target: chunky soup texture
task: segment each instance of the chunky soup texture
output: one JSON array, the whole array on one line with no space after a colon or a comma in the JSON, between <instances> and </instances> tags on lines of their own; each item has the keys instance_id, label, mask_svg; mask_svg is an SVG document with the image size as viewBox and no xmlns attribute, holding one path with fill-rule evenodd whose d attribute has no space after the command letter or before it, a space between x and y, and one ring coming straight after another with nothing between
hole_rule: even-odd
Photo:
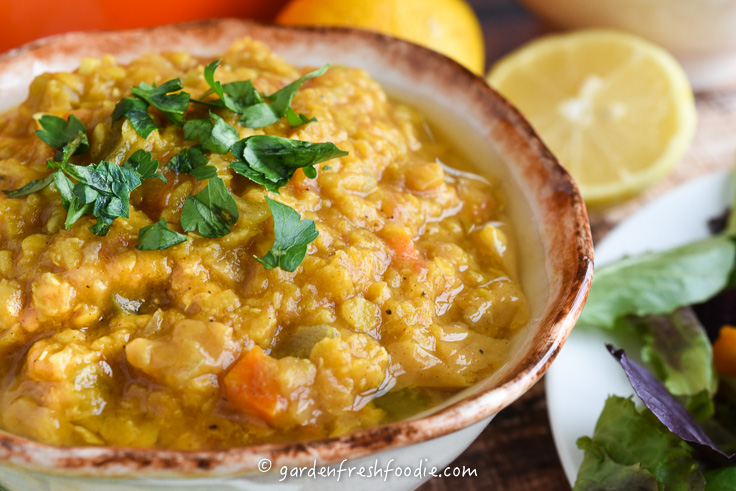
<instances>
[{"instance_id":1,"label":"chunky soup texture","mask_svg":"<svg viewBox=\"0 0 736 491\"><path fill-rule=\"evenodd\" d=\"M43 74L33 81L27 101L0 116L0 189L14 189L48 174L46 163L57 152L34 135L40 115L77 116L87 128L91 150L70 160L80 166L105 160L121 164L138 149L151 151L167 181L148 179L130 195L129 219L118 218L104 238L87 230L96 220L87 215L65 230L66 213L55 185L20 199L0 195L0 426L7 431L57 445L102 445L202 449L333 436L411 416L434 405L498 369L508 358L511 337L528 322L528 308L517 277L513 235L498 188L482 177L453 169L469 167L462 157L432 131L420 112L389 99L379 85L360 69L332 65L325 74L307 82L296 95L291 107L318 121L292 128L286 120L257 130L239 126L237 116L223 109L212 109L245 136L267 134L314 142L332 142L350 154L317 167L317 178L307 178L300 169L278 195L229 170L232 154L207 154L238 205L239 217L228 236L208 239L190 231L186 242L162 251L137 251L138 230L163 218L180 233L179 217L186 197L201 190L208 183L163 167L172 157L190 145L180 128L150 110L161 128L142 139L125 118L112 123L113 108L139 82L160 83L180 76L186 91L198 98L209 89L202 70L210 61L182 53L147 54L125 66L111 56L84 60L76 72ZM246 38L225 53L216 77L223 82L251 80L262 93L272 93L310 70L288 64L261 44ZM265 268L253 258L263 256L274 242L273 221L264 197L277 199L315 222L320 236L309 245L305 259L294 272ZM206 117L209 107L192 104L185 118Z\"/></svg>"}]
</instances>

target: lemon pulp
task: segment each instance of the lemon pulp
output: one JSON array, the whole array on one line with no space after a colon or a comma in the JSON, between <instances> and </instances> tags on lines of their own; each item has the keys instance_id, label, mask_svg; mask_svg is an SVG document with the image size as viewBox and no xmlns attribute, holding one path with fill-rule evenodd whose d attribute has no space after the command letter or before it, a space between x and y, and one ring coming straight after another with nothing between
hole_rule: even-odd
<instances>
[{"instance_id":1,"label":"lemon pulp","mask_svg":"<svg viewBox=\"0 0 736 491\"><path fill-rule=\"evenodd\" d=\"M607 30L586 30L543 38L526 45L497 63L488 75L488 82L522 111L552 151L575 178L588 205L594 207L615 204L637 194L667 174L681 158L691 142L697 124L693 95L684 73L672 56L662 49L633 35Z\"/></svg>"}]
</instances>

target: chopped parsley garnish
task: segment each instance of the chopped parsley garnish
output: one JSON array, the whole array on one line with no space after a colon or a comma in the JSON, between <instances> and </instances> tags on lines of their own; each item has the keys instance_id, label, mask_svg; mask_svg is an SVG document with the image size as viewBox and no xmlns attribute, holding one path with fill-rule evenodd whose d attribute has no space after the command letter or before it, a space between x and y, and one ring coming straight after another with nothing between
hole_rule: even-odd
<instances>
[{"instance_id":1,"label":"chopped parsley garnish","mask_svg":"<svg viewBox=\"0 0 736 491\"><path fill-rule=\"evenodd\" d=\"M64 150L70 143L75 142L73 150L69 156L81 154L89 150L89 146L86 126L75 116L72 113L66 121L62 118L50 115L44 115L38 120L44 130L37 130L35 133L43 142L60 152L55 158L61 158Z\"/></svg>"},{"instance_id":2,"label":"chopped parsley garnish","mask_svg":"<svg viewBox=\"0 0 736 491\"><path fill-rule=\"evenodd\" d=\"M240 115L247 107L263 102L262 96L255 88L250 80L246 81L236 81L222 85L219 81L214 81L214 73L222 60L218 59L207 65L204 70L204 77L211 89L205 96L214 93L219 97L219 100L205 101L196 101L218 107L224 107Z\"/></svg>"},{"instance_id":3,"label":"chopped parsley garnish","mask_svg":"<svg viewBox=\"0 0 736 491\"><path fill-rule=\"evenodd\" d=\"M231 147L231 152L237 161L231 164L231 169L257 183L263 185L269 190L278 194L280 188L288 183L297 169L302 168L307 177L316 178L316 171L313 166L322 162L349 154L330 143L314 143L268 135L253 135L237 142Z\"/></svg>"},{"instance_id":4,"label":"chopped parsley garnish","mask_svg":"<svg viewBox=\"0 0 736 491\"><path fill-rule=\"evenodd\" d=\"M275 239L272 248L262 258L254 257L267 269L272 269L278 267L289 272L295 271L302 262L306 254L308 245L315 240L319 235L313 220L309 219L302 220L298 212L286 205L265 197L273 218Z\"/></svg>"},{"instance_id":5,"label":"chopped parsley garnish","mask_svg":"<svg viewBox=\"0 0 736 491\"><path fill-rule=\"evenodd\" d=\"M210 110L210 118L183 121L190 102L190 94L184 92L181 80L177 78L158 86L143 82L131 89L132 96L120 99L112 114L113 123L125 117L144 140L158 127L149 110L151 105L171 122L183 128L185 139L197 142L195 146L182 150L168 161L167 167L178 173L188 173L200 180L208 180L207 186L199 193L187 197L181 212L181 226L185 232L198 231L203 237L216 238L229 234L239 215L237 203L204 152L233 153L237 160L229 168L276 193L290 181L297 169L302 169L307 177L317 177L314 165L348 154L331 143L314 143L267 135L254 135L238 141L239 131ZM98 219L90 229L96 235L105 236L116 218L129 218L129 194L149 178L166 179L158 171L159 163L149 151L137 150L122 166L107 161L81 166L69 163L71 156L89 151L89 144L85 125L72 114L67 120L45 114L39 121L43 129L36 132L40 139L60 152L46 164L55 171L18 189L4 192L11 198L19 198L42 190L53 182L67 211L65 226L67 230L86 213ZM239 124L252 128L261 128L275 123L286 117L291 126L297 126L317 120L295 112L291 107L294 96L305 82L326 73L327 65L303 76L269 96L260 93L249 80L222 84L214 78L220 59L205 66L204 77L211 89L203 97L213 94L219 99L195 102L231 111L240 116ZM304 259L308 245L320 235L312 219L302 220L298 212L285 204L266 198L274 223L275 242L267 254L257 260L268 269L278 267L290 272L295 271ZM187 236L170 229L164 218L139 230L138 250L162 250L187 241Z\"/></svg>"},{"instance_id":6,"label":"chopped parsley garnish","mask_svg":"<svg viewBox=\"0 0 736 491\"><path fill-rule=\"evenodd\" d=\"M183 150L172 158L165 166L179 173L188 173L200 180L208 179L217 175L217 169L213 166L207 165L209 161L200 148L196 146Z\"/></svg>"},{"instance_id":7,"label":"chopped parsley garnish","mask_svg":"<svg viewBox=\"0 0 736 491\"><path fill-rule=\"evenodd\" d=\"M121 118L126 117L139 135L144 138L148 137L153 130L157 129L155 122L148 112L148 106L150 105L157 109L170 121L179 126L183 126L183 116L189 106L190 94L186 92L179 92L183 87L182 81L178 78L166 82L160 86L152 85L142 82L136 87L132 87L133 97L125 97L116 105L112 117L113 123Z\"/></svg>"},{"instance_id":8,"label":"chopped parsley garnish","mask_svg":"<svg viewBox=\"0 0 736 491\"><path fill-rule=\"evenodd\" d=\"M141 180L145 180L151 178L157 178L166 183L166 179L162 174L158 173L159 162L154 158L150 152L140 149L131 155L131 157L123 164L123 168L127 168L138 174Z\"/></svg>"},{"instance_id":9,"label":"chopped parsley garnish","mask_svg":"<svg viewBox=\"0 0 736 491\"><path fill-rule=\"evenodd\" d=\"M293 99L296 93L306 81L324 74L328 68L328 64L321 68L303 76L269 96L265 98L272 102L270 105L264 102L248 107L242 114L240 122L242 125L250 128L261 128L278 122L282 117L286 116L291 126L298 126L316 120L315 118L309 118L302 114L297 115L290 106Z\"/></svg>"},{"instance_id":10,"label":"chopped parsley garnish","mask_svg":"<svg viewBox=\"0 0 736 491\"><path fill-rule=\"evenodd\" d=\"M160 86L152 85L142 82L138 86L131 89L133 95L138 97L157 109L170 121L179 126L183 125L183 116L189 105L190 98L190 94L186 92L177 92L184 88L181 80L178 78L166 82Z\"/></svg>"},{"instance_id":11,"label":"chopped parsley garnish","mask_svg":"<svg viewBox=\"0 0 736 491\"><path fill-rule=\"evenodd\" d=\"M41 179L34 180L22 187L14 190L5 190L2 192L10 198L20 198L40 191L44 189L54 181L54 172Z\"/></svg>"},{"instance_id":12,"label":"chopped parsley garnish","mask_svg":"<svg viewBox=\"0 0 736 491\"><path fill-rule=\"evenodd\" d=\"M143 180L156 177L165 181L161 175L157 173L158 161L154 159L144 150L138 150L122 166L111 162L105 161L87 166L79 166L71 164L65 158L60 162L47 161L48 168L58 169L53 178L62 198L62 204L67 211L65 228L69 229L82 215L91 214L97 218L97 222L90 228L91 232L99 236L105 236L109 231L110 227L116 218L129 218L129 194L140 185ZM74 185L66 174L78 182Z\"/></svg>"},{"instance_id":13,"label":"chopped parsley garnish","mask_svg":"<svg viewBox=\"0 0 736 491\"><path fill-rule=\"evenodd\" d=\"M269 96L264 96L255 89L251 81L241 81L228 83L223 85L214 79L215 72L219 65L221 60L218 59L207 65L204 70L204 77L211 89L204 96L214 93L218 96L220 100L204 101L197 101L218 107L224 107L236 113L241 115L240 124L247 127L256 129L271 125L286 117L292 127L302 125L317 120L295 112L290 106L296 93L306 81L324 74L328 70L328 65L303 76Z\"/></svg>"},{"instance_id":14,"label":"chopped parsley garnish","mask_svg":"<svg viewBox=\"0 0 736 491\"><path fill-rule=\"evenodd\" d=\"M37 130L36 135L45 143L59 151L55 158L61 158L61 163L47 161L47 168L54 170L56 165L66 165L71 156L86 152L89 148L86 126L78 119L74 115L70 115L68 121L58 117L44 114L39 121L44 130ZM20 198L41 191L55 180L55 173L52 173L41 179L35 180L16 190L2 191L10 198Z\"/></svg>"},{"instance_id":15,"label":"chopped parsley garnish","mask_svg":"<svg viewBox=\"0 0 736 491\"><path fill-rule=\"evenodd\" d=\"M237 130L231 126L215 113L210 112L211 119L196 119L187 121L184 125L184 135L187 140L199 140L199 144L203 149L222 154L227 153L232 145L238 140L239 135Z\"/></svg>"},{"instance_id":16,"label":"chopped parsley garnish","mask_svg":"<svg viewBox=\"0 0 736 491\"><path fill-rule=\"evenodd\" d=\"M207 187L195 195L188 196L181 213L181 224L183 229L188 232L197 229L201 236L212 238L221 237L231 232L231 225L236 223L239 215L237 204L220 177L213 177L209 179Z\"/></svg>"},{"instance_id":17,"label":"chopped parsley garnish","mask_svg":"<svg viewBox=\"0 0 736 491\"><path fill-rule=\"evenodd\" d=\"M138 134L145 139L150 135L150 133L158 128L148 111L148 103L145 101L136 97L125 97L116 106L112 115L112 122L114 123L125 116Z\"/></svg>"},{"instance_id":18,"label":"chopped parsley garnish","mask_svg":"<svg viewBox=\"0 0 736 491\"><path fill-rule=\"evenodd\" d=\"M170 229L165 219L163 217L161 220L153 224L144 227L139 230L139 237L138 244L135 249L142 250L162 250L187 241L187 236L179 233Z\"/></svg>"}]
</instances>

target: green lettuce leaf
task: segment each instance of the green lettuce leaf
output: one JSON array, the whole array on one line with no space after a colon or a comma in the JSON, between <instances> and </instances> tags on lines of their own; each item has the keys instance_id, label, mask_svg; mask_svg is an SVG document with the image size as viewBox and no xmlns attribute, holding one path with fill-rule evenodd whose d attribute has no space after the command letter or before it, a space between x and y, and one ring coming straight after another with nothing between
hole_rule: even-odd
<instances>
[{"instance_id":1,"label":"green lettuce leaf","mask_svg":"<svg viewBox=\"0 0 736 491\"><path fill-rule=\"evenodd\" d=\"M584 450L585 454L573 491L602 490L643 489L681 491L702 490L705 485L705 480L697 462L693 456L691 447L669 431L648 409L639 412L631 399L611 396L607 401L596 425L593 437L583 437L578 440L578 447Z\"/></svg>"},{"instance_id":2,"label":"green lettuce leaf","mask_svg":"<svg viewBox=\"0 0 736 491\"><path fill-rule=\"evenodd\" d=\"M597 270L588 299L580 317L580 323L612 329L618 320L629 315L641 316L651 314L667 314L678 308L707 300L722 290L727 283L736 258L736 246L727 236L717 236L663 252L646 254L621 260Z\"/></svg>"},{"instance_id":3,"label":"green lettuce leaf","mask_svg":"<svg viewBox=\"0 0 736 491\"><path fill-rule=\"evenodd\" d=\"M713 362L712 348L706 332L693 312L691 308L680 308L673 313L659 316L652 315L629 320L642 341L642 359L650 365L654 374L660 379L671 394L682 398L682 402L693 416L701 421L713 415L714 409L712 399L718 387L718 378Z\"/></svg>"},{"instance_id":4,"label":"green lettuce leaf","mask_svg":"<svg viewBox=\"0 0 736 491\"><path fill-rule=\"evenodd\" d=\"M710 470L704 472L706 482L705 491L733 491L736 487L736 467L726 467L718 469Z\"/></svg>"}]
</instances>

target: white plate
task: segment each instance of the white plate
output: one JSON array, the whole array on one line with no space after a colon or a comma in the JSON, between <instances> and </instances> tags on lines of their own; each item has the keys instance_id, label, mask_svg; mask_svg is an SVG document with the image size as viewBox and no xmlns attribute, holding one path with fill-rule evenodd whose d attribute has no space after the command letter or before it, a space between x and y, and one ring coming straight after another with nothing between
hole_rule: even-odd
<instances>
[{"instance_id":1,"label":"white plate","mask_svg":"<svg viewBox=\"0 0 736 491\"><path fill-rule=\"evenodd\" d=\"M579 437L592 434L607 397L612 394L626 396L634 394L620 366L607 351L604 344L611 341L618 347L629 348L626 352L636 357L638 350L632 340L621 338L606 331L588 328L576 327L546 376L546 388L548 411L556 447L568 480L574 484L584 453L577 448L576 441ZM677 188L651 203L614 228L595 249L596 267L625 256L673 248L709 236L707 221L723 212L730 206L732 191L731 172L719 172L695 180Z\"/></svg>"}]
</instances>

